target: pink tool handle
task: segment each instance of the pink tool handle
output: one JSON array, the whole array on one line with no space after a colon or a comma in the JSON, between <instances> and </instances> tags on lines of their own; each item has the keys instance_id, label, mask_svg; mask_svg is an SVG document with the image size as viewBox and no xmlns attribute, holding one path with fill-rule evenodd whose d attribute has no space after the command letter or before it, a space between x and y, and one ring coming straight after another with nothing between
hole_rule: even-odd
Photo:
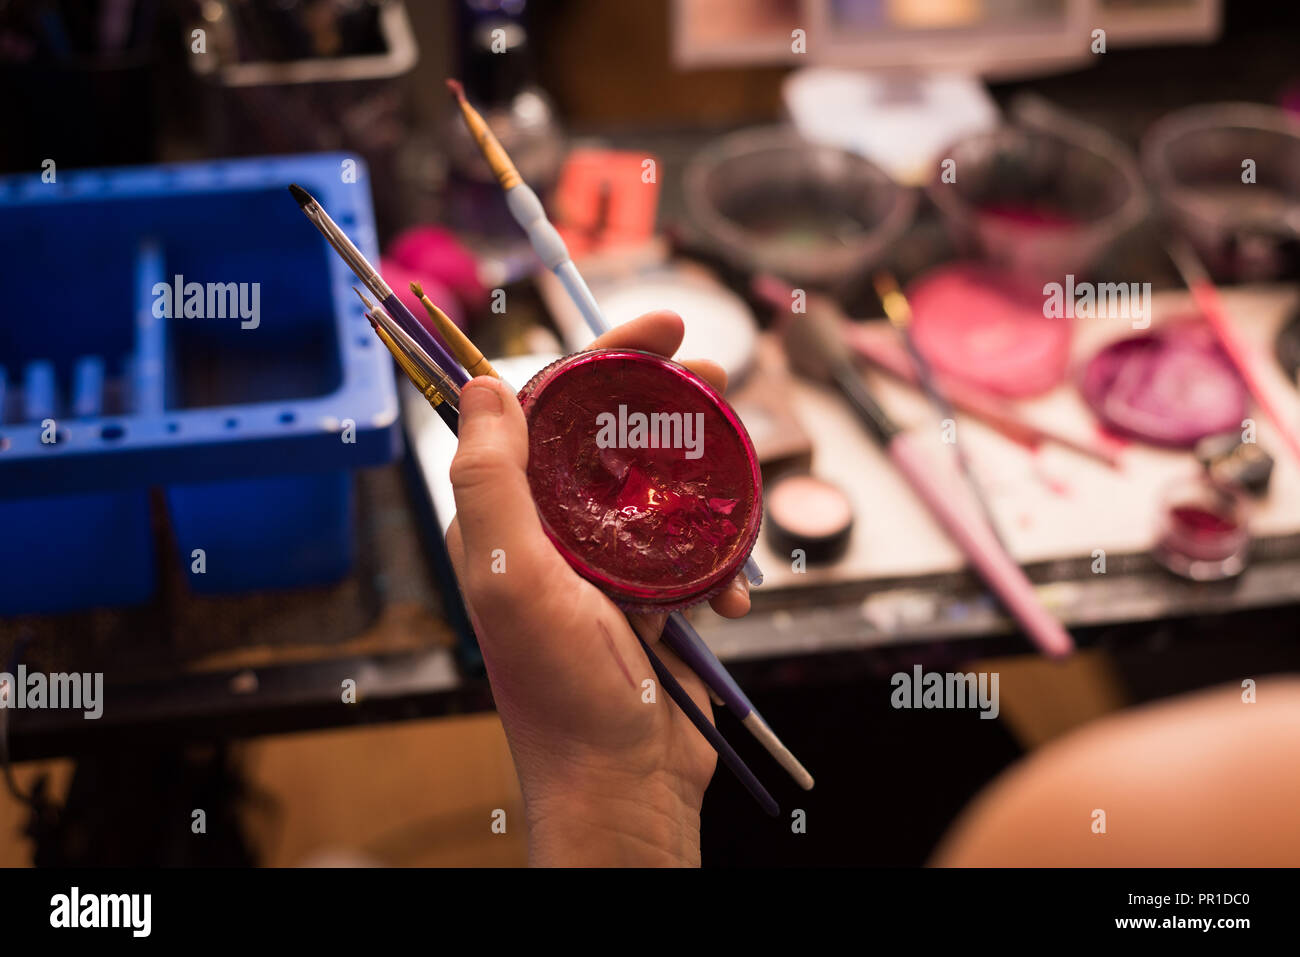
<instances>
[{"instance_id":1,"label":"pink tool handle","mask_svg":"<svg viewBox=\"0 0 1300 957\"><path fill-rule=\"evenodd\" d=\"M1300 439L1288 421L1285 414L1275 401L1258 372L1249 347L1238 333L1213 283L1208 280L1193 280L1190 284L1193 299L1216 334L1221 344L1238 371L1258 405L1273 422L1289 451L1300 463Z\"/></svg>"},{"instance_id":2,"label":"pink tool handle","mask_svg":"<svg viewBox=\"0 0 1300 957\"><path fill-rule=\"evenodd\" d=\"M1052 657L1064 657L1074 650L1073 640L1061 624L1040 602L1032 585L1020 567L1001 546L982 516L972 507L963 491L944 479L946 473L923 455L911 435L900 433L889 444L890 457L945 530L966 556L975 569L1041 651Z\"/></svg>"}]
</instances>

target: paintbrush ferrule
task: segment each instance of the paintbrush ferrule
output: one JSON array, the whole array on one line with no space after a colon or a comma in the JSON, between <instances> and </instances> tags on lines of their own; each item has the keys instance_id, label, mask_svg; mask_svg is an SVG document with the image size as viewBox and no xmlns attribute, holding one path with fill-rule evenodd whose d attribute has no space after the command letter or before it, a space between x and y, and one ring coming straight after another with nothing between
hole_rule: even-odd
<instances>
[{"instance_id":1,"label":"paintbrush ferrule","mask_svg":"<svg viewBox=\"0 0 1300 957\"><path fill-rule=\"evenodd\" d=\"M436 406L445 400L435 385L428 383L418 368L389 335L373 316L369 316L370 320L377 335L391 354L407 377L429 403Z\"/></svg>"},{"instance_id":2,"label":"paintbrush ferrule","mask_svg":"<svg viewBox=\"0 0 1300 957\"><path fill-rule=\"evenodd\" d=\"M392 318L396 327L402 329L407 340L416 341L423 357L426 362L454 382L458 389L468 381L469 377L456 360L415 317L395 293L391 293L381 302Z\"/></svg>"},{"instance_id":3,"label":"paintbrush ferrule","mask_svg":"<svg viewBox=\"0 0 1300 957\"><path fill-rule=\"evenodd\" d=\"M420 323L397 296L375 268L333 220L314 197L294 183L289 190L306 216L317 228L345 262L383 304L395 326L402 329L406 339L418 342L418 350L425 360L458 387L468 381L468 377L455 360Z\"/></svg>"},{"instance_id":4,"label":"paintbrush ferrule","mask_svg":"<svg viewBox=\"0 0 1300 957\"><path fill-rule=\"evenodd\" d=\"M304 213L357 276L375 295L382 299L392 294L392 290L378 272L314 198L300 207Z\"/></svg>"},{"instance_id":5,"label":"paintbrush ferrule","mask_svg":"<svg viewBox=\"0 0 1300 957\"><path fill-rule=\"evenodd\" d=\"M384 309L377 307L368 314L386 334L398 351L394 356L418 389L428 397L428 389L432 387L454 408L458 408L460 391L459 384L453 381L443 369L429 359L422 349Z\"/></svg>"}]
</instances>

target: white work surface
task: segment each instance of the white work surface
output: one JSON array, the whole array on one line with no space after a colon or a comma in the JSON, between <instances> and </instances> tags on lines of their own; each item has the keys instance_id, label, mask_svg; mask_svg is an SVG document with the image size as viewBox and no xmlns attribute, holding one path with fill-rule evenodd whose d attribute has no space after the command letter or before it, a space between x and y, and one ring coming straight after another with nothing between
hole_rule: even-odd
<instances>
[{"instance_id":1,"label":"white work surface","mask_svg":"<svg viewBox=\"0 0 1300 957\"><path fill-rule=\"evenodd\" d=\"M1031 451L960 411L955 428L984 487L1012 555L1022 563L1090 557L1096 548L1112 555L1143 552L1152 546L1162 488L1178 477L1195 475L1200 470L1190 453L1160 450L1134 443L1123 448L1119 470L1051 442ZM855 525L847 554L833 565L793 572L789 556L774 555L761 535L754 553L771 588L924 576L959 571L966 562L836 393L790 375L784 395L814 443L813 472L839 485L854 503ZM1299 297L1290 286L1225 290L1222 299L1251 344L1270 389L1300 427L1300 394L1287 381L1273 355L1275 335ZM1096 436L1098 426L1073 385L1076 368L1109 340L1135 334L1128 320L1075 320L1072 375L1049 395L1019 403L1027 418L1082 439ZM444 528L455 512L447 472L456 443L416 391L403 384L403 403L412 443ZM1276 460L1270 493L1253 514L1252 529L1256 538L1300 533L1300 468L1277 439L1273 425L1252 406L1259 442ZM866 374L881 403L899 423L915 432L939 468L956 475L950 446L943 444L938 415L920 393L881 372ZM1155 294L1153 326L1194 313L1189 295L1171 292ZM517 388L554 355L495 361ZM785 363L775 342L766 334L760 343L758 363L769 373L779 373Z\"/></svg>"},{"instance_id":2,"label":"white work surface","mask_svg":"<svg viewBox=\"0 0 1300 957\"><path fill-rule=\"evenodd\" d=\"M956 432L985 490L1011 553L1021 563L1090 557L1096 548L1112 554L1145 552L1153 543L1162 490L1174 479L1197 474L1200 468L1190 453L1161 450L1134 443L1125 446L1118 469L1051 442L1031 451L970 416L958 411ZM763 537L753 554L765 572L767 588L930 575L960 570L965 560L862 428L848 405L834 391L791 378L788 402L814 441L813 473L838 484L854 502L855 526L847 554L834 565L793 572L789 556L773 554ZM1274 338L1298 298L1292 287L1256 287L1222 291L1224 303L1250 344L1270 390L1296 427L1300 427L1300 393L1286 379L1274 356ZM1028 418L1053 429L1084 439L1097 436L1096 422L1073 384L1079 366L1107 341L1136 334L1128 320L1075 320L1071 376L1050 394L1018 404ZM1252 531L1256 538L1300 533L1300 467L1277 438L1274 427L1253 404L1248 413L1257 423L1258 443L1276 459L1270 493L1253 514ZM950 447L943 443L938 414L919 392L879 372L866 374L881 403L900 424L916 433L939 469L955 470ZM1171 292L1153 296L1153 326L1196 313L1188 294ZM760 361L768 370L784 361L771 341L764 341Z\"/></svg>"}]
</instances>

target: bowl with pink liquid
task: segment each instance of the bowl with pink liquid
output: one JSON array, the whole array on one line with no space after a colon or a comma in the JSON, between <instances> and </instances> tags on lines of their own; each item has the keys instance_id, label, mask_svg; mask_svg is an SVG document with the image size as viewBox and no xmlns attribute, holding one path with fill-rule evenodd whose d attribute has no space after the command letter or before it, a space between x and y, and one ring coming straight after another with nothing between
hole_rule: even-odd
<instances>
[{"instance_id":1,"label":"bowl with pink liquid","mask_svg":"<svg viewBox=\"0 0 1300 957\"><path fill-rule=\"evenodd\" d=\"M971 135L949 146L925 190L941 214L961 255L981 260L1028 283L1062 280L1066 274L1083 275L1116 238L1137 224L1146 214L1147 201L1136 163L1123 145L1097 128L1055 115Z\"/></svg>"}]
</instances>

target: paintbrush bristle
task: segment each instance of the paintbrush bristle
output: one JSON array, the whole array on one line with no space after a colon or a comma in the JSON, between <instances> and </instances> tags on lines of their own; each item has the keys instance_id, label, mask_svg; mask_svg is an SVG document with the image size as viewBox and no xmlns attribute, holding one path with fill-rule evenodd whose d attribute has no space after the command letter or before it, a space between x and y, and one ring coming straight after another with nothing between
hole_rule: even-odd
<instances>
[{"instance_id":1,"label":"paintbrush bristle","mask_svg":"<svg viewBox=\"0 0 1300 957\"><path fill-rule=\"evenodd\" d=\"M358 287L354 286L352 288L368 311L369 310L375 308L375 303L368 298Z\"/></svg>"},{"instance_id":2,"label":"paintbrush bristle","mask_svg":"<svg viewBox=\"0 0 1300 957\"><path fill-rule=\"evenodd\" d=\"M289 184L288 189L300 207L305 207L314 201L314 197L301 187L296 184Z\"/></svg>"},{"instance_id":3,"label":"paintbrush bristle","mask_svg":"<svg viewBox=\"0 0 1300 957\"><path fill-rule=\"evenodd\" d=\"M409 286L410 290L418 297L422 298L425 295L421 284L417 281L410 281Z\"/></svg>"},{"instance_id":4,"label":"paintbrush bristle","mask_svg":"<svg viewBox=\"0 0 1300 957\"><path fill-rule=\"evenodd\" d=\"M458 100L465 101L465 95L463 86L458 80L451 78L447 78L445 82L449 90L455 95Z\"/></svg>"}]
</instances>

